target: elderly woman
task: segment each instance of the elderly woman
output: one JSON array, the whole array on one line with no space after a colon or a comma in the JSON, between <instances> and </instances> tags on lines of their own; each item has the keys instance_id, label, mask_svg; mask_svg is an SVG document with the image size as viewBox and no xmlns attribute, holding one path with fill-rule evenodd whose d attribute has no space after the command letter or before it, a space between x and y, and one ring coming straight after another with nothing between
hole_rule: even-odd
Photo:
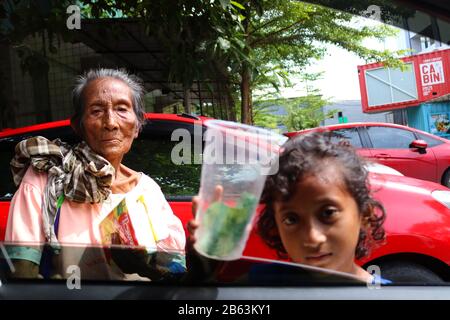
<instances>
[{"instance_id":1,"label":"elderly woman","mask_svg":"<svg viewBox=\"0 0 450 320\"><path fill-rule=\"evenodd\" d=\"M67 278L74 266L78 266L83 279L128 279L133 272L148 278L160 278L165 273L176 273L185 271L184 247L185 235L181 222L173 213L159 187L149 176L131 169L122 164L123 157L130 149L144 122L143 88L138 78L119 70L99 69L90 71L78 78L73 94L75 112L71 119L71 126L83 141L75 146L69 146L58 140L50 141L40 136L22 141L17 145L15 158L11 162L14 179L19 186L11 202L5 241L15 243L7 249L15 267L15 277L36 277L42 270L44 244L51 244L53 272ZM138 245L147 248L132 251L110 250L110 244Z\"/></svg>"}]
</instances>

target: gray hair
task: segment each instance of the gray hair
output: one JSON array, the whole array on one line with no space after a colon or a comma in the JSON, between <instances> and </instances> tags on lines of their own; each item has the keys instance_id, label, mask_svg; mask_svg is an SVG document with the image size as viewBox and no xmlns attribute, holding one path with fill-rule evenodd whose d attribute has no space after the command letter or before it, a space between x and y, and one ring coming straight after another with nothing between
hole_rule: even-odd
<instances>
[{"instance_id":1,"label":"gray hair","mask_svg":"<svg viewBox=\"0 0 450 320\"><path fill-rule=\"evenodd\" d=\"M114 78L120 80L126 84L127 84L131 91L132 99L133 109L137 117L137 124L139 132L145 123L145 118L144 97L145 91L142 80L136 76L128 73L124 70L99 68L101 69L97 69L91 70L76 78L75 86L72 93L73 106L75 110L73 115L71 118L71 123L79 135L83 132L83 124L81 120L84 110L84 100L83 93L89 83L100 78Z\"/></svg>"}]
</instances>

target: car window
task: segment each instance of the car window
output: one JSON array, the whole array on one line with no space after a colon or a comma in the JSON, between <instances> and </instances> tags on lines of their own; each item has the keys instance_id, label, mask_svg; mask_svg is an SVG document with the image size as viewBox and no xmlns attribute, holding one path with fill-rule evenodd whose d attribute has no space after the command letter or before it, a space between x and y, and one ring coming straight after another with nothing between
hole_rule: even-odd
<instances>
[{"instance_id":1,"label":"car window","mask_svg":"<svg viewBox=\"0 0 450 320\"><path fill-rule=\"evenodd\" d=\"M357 128L349 128L347 129L334 130L329 133L329 134L333 142L337 143L338 142L345 140L349 142L353 147L358 148L362 148L362 144L360 136L358 132Z\"/></svg>"},{"instance_id":2,"label":"car window","mask_svg":"<svg viewBox=\"0 0 450 320\"><path fill-rule=\"evenodd\" d=\"M132 148L124 159L124 164L136 171L145 173L157 182L166 197L183 196L192 196L198 193L200 183L201 165L199 162L195 163L194 151L195 151L193 138L186 146L185 152L190 152L187 163L176 163L172 157L172 152L177 145L183 141L171 141L171 134L174 131L166 130L162 132L149 128L155 124L150 124L133 143Z\"/></svg>"},{"instance_id":3,"label":"car window","mask_svg":"<svg viewBox=\"0 0 450 320\"><path fill-rule=\"evenodd\" d=\"M2 144L0 144L0 173L2 177L2 182L0 185L0 199L5 200L11 199L13 195L16 190L14 183L13 184L12 174L10 170L10 162L12 158L12 153L10 147L6 147Z\"/></svg>"},{"instance_id":4,"label":"car window","mask_svg":"<svg viewBox=\"0 0 450 320\"><path fill-rule=\"evenodd\" d=\"M411 142L416 139L413 133L409 131L401 129L381 126L368 126L367 129L373 148L398 149L408 149Z\"/></svg>"},{"instance_id":5,"label":"car window","mask_svg":"<svg viewBox=\"0 0 450 320\"><path fill-rule=\"evenodd\" d=\"M429 148L430 147L434 147L440 145L444 143L443 141L439 140L428 135L423 134L418 132L415 133L418 135L419 139L421 139L427 142Z\"/></svg>"},{"instance_id":6,"label":"car window","mask_svg":"<svg viewBox=\"0 0 450 320\"><path fill-rule=\"evenodd\" d=\"M407 150L414 139L421 138L433 147L443 143L431 136L391 127L384 123L406 124L429 133L433 125L448 130L450 109L447 73L450 61L450 23L440 18L386 1L317 0L239 1L220 0L202 1L76 1L69 7L66 1L25 1L16 0L0 6L0 130L45 123L71 118L74 108L71 93L75 79L86 71L96 68L123 69L140 78L146 90L141 107L157 119L147 123L123 159L123 164L136 171L145 173L157 183L186 232L185 218L192 219L191 197L199 192L202 166L199 160L202 155L196 148L192 123L187 123L187 117L202 116L243 123L280 132L293 132L338 124L367 123L367 130L349 127L329 133L334 142L347 141L356 148L368 147ZM386 218L372 219L373 234L358 226L358 242L368 246L354 251L363 256L353 262L367 270L373 266L379 268L379 276L397 283L420 280L424 283L450 281L450 265L444 251L450 222L442 218L450 215L447 190L437 184L449 177L447 168L443 168L436 184L385 173L389 168L370 170L369 181L374 198L386 209ZM16 143L28 137L38 135L73 143L78 141L70 127L38 131L0 139L0 223L0 242L5 232L9 202L16 189L9 167ZM283 250L275 229L267 231L270 242L264 240L255 224L246 243L245 257L289 260ZM225 280L246 275L238 264L231 263L221 275ZM339 252L318 252L309 257L313 264L340 256ZM187 130L189 138L180 150L180 140L173 139L176 129ZM288 198L293 192L281 186L295 176L279 180L281 192ZM242 223L232 221L235 225L222 231L231 237ZM296 162L291 166L280 166L280 171L297 169L300 163ZM187 114L186 122L173 120L182 112ZM410 248L421 246L423 255L413 254ZM158 248L163 248L157 231L153 236ZM246 186L241 184L238 193L244 195ZM218 245L233 243L225 237ZM397 58L412 61L401 65ZM268 227L275 227L276 221L268 221ZM212 207L222 214L224 207ZM438 196L429 190L444 191ZM285 222L297 221L289 216ZM199 284L205 280L200 272ZM179 162L173 156L188 160ZM386 232L386 242L383 237L383 227ZM442 9L441 16L449 14Z\"/></svg>"},{"instance_id":7,"label":"car window","mask_svg":"<svg viewBox=\"0 0 450 320\"><path fill-rule=\"evenodd\" d=\"M42 136L50 140L53 140L58 138L67 143L72 144L79 142L80 140L74 133L70 127L62 127L56 128L40 130L24 134L15 135L10 137L0 138L0 172L2 179L2 183L0 183L0 201L11 199L17 188L15 186L10 168L10 162L14 155L15 146L22 140L35 136Z\"/></svg>"},{"instance_id":8,"label":"car window","mask_svg":"<svg viewBox=\"0 0 450 320\"><path fill-rule=\"evenodd\" d=\"M125 155L124 164L136 171L145 173L154 179L160 186L166 197L181 196L190 196L194 195L198 192L200 179L201 165L198 160L196 164L194 159L199 159L199 155L194 156L195 147L194 149L193 125L174 122L160 121L153 121L148 122L138 137L133 143L131 150ZM11 198L17 188L14 184L11 173L9 163L14 155L14 149L17 143L30 137L39 135L51 140L58 138L72 145L80 140L69 127L60 128L38 131L24 135L20 135L0 140L0 173L4 179L0 186L0 199L6 200ZM178 141L172 141L172 133L177 129L184 129L190 137L190 141L186 146L185 150L190 153L188 163L179 164L174 162L172 158L172 151L176 145L183 142L182 140Z\"/></svg>"}]
</instances>

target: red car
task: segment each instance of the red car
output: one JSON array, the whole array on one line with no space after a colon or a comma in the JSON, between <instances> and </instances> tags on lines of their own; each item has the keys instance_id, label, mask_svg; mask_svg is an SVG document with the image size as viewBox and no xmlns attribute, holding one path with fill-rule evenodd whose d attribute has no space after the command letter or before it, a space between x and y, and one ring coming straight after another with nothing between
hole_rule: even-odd
<instances>
[{"instance_id":1,"label":"red car","mask_svg":"<svg viewBox=\"0 0 450 320\"><path fill-rule=\"evenodd\" d=\"M359 154L367 158L395 169L407 176L419 179L431 181L450 187L450 141L446 139L412 128L405 126L388 123L367 122L369 123L348 123L321 127L294 132L285 133L290 137L303 133L313 131L318 131L322 132L329 131L332 138L337 140L346 139L358 150Z\"/></svg>"},{"instance_id":2,"label":"red car","mask_svg":"<svg viewBox=\"0 0 450 320\"><path fill-rule=\"evenodd\" d=\"M376 165L370 167L370 181L376 198L384 204L387 214L385 228L387 232L387 240L384 245L374 250L371 255L358 263L366 266L374 264L379 266L384 277L398 282L415 280L427 283L450 279L450 190L439 184L402 176L391 169ZM198 128L194 129L196 123L201 129L206 118L187 115L147 114L149 121L140 135L134 142L132 150L125 157L124 164L150 175L161 187L175 213L185 225L188 220L192 219L191 208L191 197L198 192L202 165L196 164L174 165L171 160L171 152L177 141L172 141L172 133L175 129L183 128L189 131L195 137L191 140L192 144L199 133ZM11 179L4 179L0 187L0 241L4 239L5 230L10 200L15 190L9 170L9 162L12 157L15 144L19 141L30 136L41 135L51 139L58 138L71 143L78 141L69 125L69 120L61 121L0 132L0 145L3 176ZM265 245L254 230L247 243L244 256L251 257L278 259L276 253ZM247 260L240 260L229 264L222 272L224 280L237 276L249 265Z\"/></svg>"}]
</instances>

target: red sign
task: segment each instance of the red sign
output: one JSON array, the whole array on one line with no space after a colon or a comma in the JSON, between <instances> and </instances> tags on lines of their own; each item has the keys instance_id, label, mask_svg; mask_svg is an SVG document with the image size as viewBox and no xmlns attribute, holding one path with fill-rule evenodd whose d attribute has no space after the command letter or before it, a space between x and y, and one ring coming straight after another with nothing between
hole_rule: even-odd
<instances>
[{"instance_id":1,"label":"red sign","mask_svg":"<svg viewBox=\"0 0 450 320\"><path fill-rule=\"evenodd\" d=\"M412 67L410 71L401 73L397 70L392 82L390 76L378 80L384 82L382 83L372 79L377 79L376 75L383 70L388 70L380 63L376 63L358 66L358 71L363 111L367 113L386 111L408 107L415 106L437 98L450 93L450 49L445 49L406 57L401 59ZM402 83L409 84L408 91L401 87ZM391 89L384 91L379 89L384 87Z\"/></svg>"},{"instance_id":2,"label":"red sign","mask_svg":"<svg viewBox=\"0 0 450 320\"><path fill-rule=\"evenodd\" d=\"M438 61L420 64L420 70L421 74L422 86L424 86L442 83L444 82L444 74L442 60L440 57Z\"/></svg>"}]
</instances>

